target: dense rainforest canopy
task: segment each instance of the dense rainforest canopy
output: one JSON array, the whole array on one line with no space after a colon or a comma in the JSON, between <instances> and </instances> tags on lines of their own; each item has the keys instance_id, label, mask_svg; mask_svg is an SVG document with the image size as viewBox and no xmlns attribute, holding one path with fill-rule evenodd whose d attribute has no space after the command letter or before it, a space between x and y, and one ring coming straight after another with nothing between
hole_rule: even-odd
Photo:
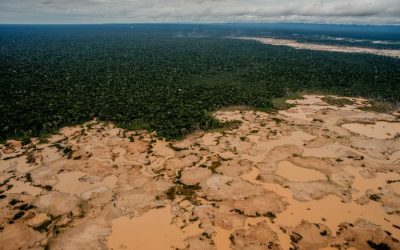
<instances>
[{"instance_id":1,"label":"dense rainforest canopy","mask_svg":"<svg viewBox=\"0 0 400 250\"><path fill-rule=\"evenodd\" d=\"M214 128L222 125L210 117L210 112L222 106L235 105L248 105L267 110L272 108L271 98L284 97L298 91L321 91L338 94L370 97L392 102L400 102L400 59L364 54L353 54L299 50L283 46L271 46L252 41L226 39L230 35L252 35L265 34L265 27L255 27L248 29L235 27L192 25L107 25L79 26L0 26L0 139L28 136L36 136L55 131L63 126L77 124L97 117L101 120L113 122L125 128L145 128L157 131L159 135L169 138L178 138L196 129Z\"/></svg>"}]
</instances>

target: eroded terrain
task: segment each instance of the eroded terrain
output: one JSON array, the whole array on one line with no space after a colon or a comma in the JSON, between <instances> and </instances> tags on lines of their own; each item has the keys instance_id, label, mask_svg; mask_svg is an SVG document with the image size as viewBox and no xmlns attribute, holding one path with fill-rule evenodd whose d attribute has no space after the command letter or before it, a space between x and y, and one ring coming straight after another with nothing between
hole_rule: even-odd
<instances>
[{"instance_id":1,"label":"eroded terrain","mask_svg":"<svg viewBox=\"0 0 400 250\"><path fill-rule=\"evenodd\" d=\"M298 49L304 49L322 51L338 52L353 53L365 53L386 56L398 58L400 57L400 50L392 49L380 49L361 47L352 46L336 45L331 45L312 43L308 43L298 42L294 40L263 37L239 37L236 39L253 40L258 41L265 44L274 45L280 45L292 47Z\"/></svg>"},{"instance_id":2,"label":"eroded terrain","mask_svg":"<svg viewBox=\"0 0 400 250\"><path fill-rule=\"evenodd\" d=\"M0 228L0 249L173 249L378 249L400 249L400 118L399 113L386 114L369 112L357 108L369 105L366 99L348 98L347 105L335 105L324 102L322 96L308 95L304 99L290 101L295 107L275 113L267 113L248 110L235 111L225 110L216 112L215 117L223 121L240 121L236 127L212 132L198 132L180 141L167 142L146 131L128 132L109 124L92 121L79 126L66 128L46 141L35 139L23 146L20 141L8 141L6 145L1 145L0 178Z\"/></svg>"}]
</instances>

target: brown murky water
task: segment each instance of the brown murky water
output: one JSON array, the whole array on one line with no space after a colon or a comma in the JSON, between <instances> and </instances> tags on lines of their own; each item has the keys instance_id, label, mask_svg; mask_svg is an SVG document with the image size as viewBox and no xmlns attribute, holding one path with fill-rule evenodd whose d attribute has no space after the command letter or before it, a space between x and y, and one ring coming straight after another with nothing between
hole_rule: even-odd
<instances>
[{"instance_id":1,"label":"brown murky water","mask_svg":"<svg viewBox=\"0 0 400 250\"><path fill-rule=\"evenodd\" d=\"M163 249L167 250L186 247L185 246L184 240L189 236L195 235L201 233L197 225L193 224L182 229L180 227L181 225L174 223L174 218L171 213L171 207L169 205L163 208L153 209L139 217L135 217L131 218L127 217L122 217L112 220L112 233L108 239L108 246L112 249L135 249L146 250Z\"/></svg>"},{"instance_id":2,"label":"brown murky water","mask_svg":"<svg viewBox=\"0 0 400 250\"><path fill-rule=\"evenodd\" d=\"M360 218L364 218L383 227L387 231L392 233L396 238L400 238L400 231L393 228L393 224L399 225L400 221L400 217L396 215L390 215L385 212L378 202L372 201L365 205L360 205L354 202L343 202L339 197L331 195L323 199L301 202L293 199L292 193L289 189L281 187L279 184L265 183L256 180L258 173L258 169L255 168L248 174L241 177L250 182L261 185L268 190L273 191L279 195L286 198L289 203L288 208L277 216L276 223L282 226L294 226L305 220L314 223L322 223L328 226L332 232L336 232L339 225L344 222L353 222ZM400 177L395 173L377 177L377 179L365 179L353 170L351 171L355 176L355 186L362 191L384 184L386 180ZM291 245L287 240L284 245ZM297 172L297 174L302 175L306 173ZM288 239L282 236L281 239ZM334 212L331 211L334 207Z\"/></svg>"},{"instance_id":3,"label":"brown murky water","mask_svg":"<svg viewBox=\"0 0 400 250\"><path fill-rule=\"evenodd\" d=\"M377 191L381 188L387 185L391 187L398 193L399 182L395 182L390 184L386 183L389 181L400 180L400 175L394 172L382 173L376 173L374 177L370 178L366 178L362 177L360 173L360 169L351 166L347 166L343 169L354 177L354 180L352 184L352 188L356 190L353 194L353 198L356 199L361 196L365 194L367 190L372 190Z\"/></svg>"}]
</instances>

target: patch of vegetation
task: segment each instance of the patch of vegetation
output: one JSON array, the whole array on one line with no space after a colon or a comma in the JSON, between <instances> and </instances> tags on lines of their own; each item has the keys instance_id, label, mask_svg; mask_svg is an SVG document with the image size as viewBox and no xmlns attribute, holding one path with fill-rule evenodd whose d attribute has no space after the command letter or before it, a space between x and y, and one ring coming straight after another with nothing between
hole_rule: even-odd
<instances>
[{"instance_id":1,"label":"patch of vegetation","mask_svg":"<svg viewBox=\"0 0 400 250\"><path fill-rule=\"evenodd\" d=\"M65 147L60 144L60 142L56 142L50 146L53 147L57 148L57 150L62 152L64 156L65 156L69 159L71 158L74 151L73 151L71 146L67 146Z\"/></svg>"},{"instance_id":2,"label":"patch of vegetation","mask_svg":"<svg viewBox=\"0 0 400 250\"><path fill-rule=\"evenodd\" d=\"M131 121L127 124L117 124L120 126L128 130L145 130L152 131L151 125L147 122L143 120L139 119Z\"/></svg>"},{"instance_id":3,"label":"patch of vegetation","mask_svg":"<svg viewBox=\"0 0 400 250\"><path fill-rule=\"evenodd\" d=\"M135 136L131 135L129 136L128 137L128 138L130 142L134 142L135 140L134 141L134 137Z\"/></svg>"},{"instance_id":4,"label":"patch of vegetation","mask_svg":"<svg viewBox=\"0 0 400 250\"><path fill-rule=\"evenodd\" d=\"M43 222L43 223L36 227L34 229L40 232L44 232L48 231L48 227L52 222L53 218L50 218L50 219Z\"/></svg>"},{"instance_id":5,"label":"patch of vegetation","mask_svg":"<svg viewBox=\"0 0 400 250\"><path fill-rule=\"evenodd\" d=\"M323 120L321 119L315 118L314 117L312 121L314 122L318 122L323 123Z\"/></svg>"},{"instance_id":6,"label":"patch of vegetation","mask_svg":"<svg viewBox=\"0 0 400 250\"><path fill-rule=\"evenodd\" d=\"M224 131L229 130L235 129L239 128L242 123L242 121L238 120L234 120L225 122L221 122L216 120L214 124L213 123L213 128L210 128L209 131L212 132L217 132L224 133Z\"/></svg>"},{"instance_id":7,"label":"patch of vegetation","mask_svg":"<svg viewBox=\"0 0 400 250\"><path fill-rule=\"evenodd\" d=\"M243 211L239 209L235 208L236 209L232 209L231 212L234 212L241 215L244 215L244 211Z\"/></svg>"},{"instance_id":8,"label":"patch of vegetation","mask_svg":"<svg viewBox=\"0 0 400 250\"><path fill-rule=\"evenodd\" d=\"M286 102L288 99L284 97L279 97L281 98L273 98L271 101L274 109L281 110L286 110L291 108L295 106L296 105L291 104Z\"/></svg>"},{"instance_id":9,"label":"patch of vegetation","mask_svg":"<svg viewBox=\"0 0 400 250\"><path fill-rule=\"evenodd\" d=\"M34 151L32 151L28 153L26 157L26 163L31 164L31 163L35 163L36 161L35 157L34 156Z\"/></svg>"},{"instance_id":10,"label":"patch of vegetation","mask_svg":"<svg viewBox=\"0 0 400 250\"><path fill-rule=\"evenodd\" d=\"M360 107L359 109L364 111L382 113L387 113L395 110L400 108L398 103L393 103L385 101L381 101L371 100L368 102L368 106Z\"/></svg>"},{"instance_id":11,"label":"patch of vegetation","mask_svg":"<svg viewBox=\"0 0 400 250\"><path fill-rule=\"evenodd\" d=\"M22 201L16 199L12 199L9 203L9 205L12 205L13 206Z\"/></svg>"},{"instance_id":12,"label":"patch of vegetation","mask_svg":"<svg viewBox=\"0 0 400 250\"><path fill-rule=\"evenodd\" d=\"M19 153L21 154L16 154L16 155L3 158L2 160L8 160L12 159L17 158L24 155L24 153Z\"/></svg>"},{"instance_id":13,"label":"patch of vegetation","mask_svg":"<svg viewBox=\"0 0 400 250\"><path fill-rule=\"evenodd\" d=\"M303 236L295 232L292 232L292 234L290 236L291 241L295 243L298 243L301 239L302 241Z\"/></svg>"},{"instance_id":14,"label":"patch of vegetation","mask_svg":"<svg viewBox=\"0 0 400 250\"><path fill-rule=\"evenodd\" d=\"M72 156L73 152L73 151L71 146L66 146L68 147L65 147L62 151L65 157L66 155L69 160Z\"/></svg>"},{"instance_id":15,"label":"patch of vegetation","mask_svg":"<svg viewBox=\"0 0 400 250\"><path fill-rule=\"evenodd\" d=\"M26 203L23 204L17 207L16 208L22 211L27 211L33 208L34 208L34 206L30 204Z\"/></svg>"},{"instance_id":16,"label":"patch of vegetation","mask_svg":"<svg viewBox=\"0 0 400 250\"><path fill-rule=\"evenodd\" d=\"M293 104L287 103L288 100L299 100L304 99L303 95L306 94L307 94L307 92L301 91L291 93L287 92L284 96L280 97L275 97L271 99L271 104L272 102L273 109L278 110L286 110L296 106L297 105Z\"/></svg>"},{"instance_id":17,"label":"patch of vegetation","mask_svg":"<svg viewBox=\"0 0 400 250\"><path fill-rule=\"evenodd\" d=\"M194 222L199 220L199 217L193 217L195 218L190 218L189 221Z\"/></svg>"},{"instance_id":18,"label":"patch of vegetation","mask_svg":"<svg viewBox=\"0 0 400 250\"><path fill-rule=\"evenodd\" d=\"M233 246L234 245L235 245L234 239L235 241L235 239L233 234L232 233L229 237L229 239Z\"/></svg>"},{"instance_id":19,"label":"patch of vegetation","mask_svg":"<svg viewBox=\"0 0 400 250\"><path fill-rule=\"evenodd\" d=\"M21 211L20 211L14 215L12 219L12 221L14 221L18 219L19 219L25 215L25 212Z\"/></svg>"},{"instance_id":20,"label":"patch of vegetation","mask_svg":"<svg viewBox=\"0 0 400 250\"><path fill-rule=\"evenodd\" d=\"M273 117L272 119L276 124L280 124L280 123L284 122L284 120L276 117Z\"/></svg>"},{"instance_id":21,"label":"patch of vegetation","mask_svg":"<svg viewBox=\"0 0 400 250\"><path fill-rule=\"evenodd\" d=\"M378 243L380 244L375 243L371 240L368 240L367 242L369 246L373 249L378 250L390 250L391 248L385 243Z\"/></svg>"},{"instance_id":22,"label":"patch of vegetation","mask_svg":"<svg viewBox=\"0 0 400 250\"><path fill-rule=\"evenodd\" d=\"M44 144L49 142L49 138L53 135L50 133L43 133L45 134L41 134L38 139L39 140L39 144Z\"/></svg>"},{"instance_id":23,"label":"patch of vegetation","mask_svg":"<svg viewBox=\"0 0 400 250\"><path fill-rule=\"evenodd\" d=\"M187 185L181 182L182 170L180 170L177 175L174 179L175 186L172 187L168 189L165 193L166 197L172 201L177 197L175 196L184 196L186 201L187 200L194 204L197 204L196 196L196 192L202 188L198 185Z\"/></svg>"},{"instance_id":24,"label":"patch of vegetation","mask_svg":"<svg viewBox=\"0 0 400 250\"><path fill-rule=\"evenodd\" d=\"M337 98L330 96L326 96L320 99L324 100L323 101L329 104L334 106L343 107L347 105L353 105L354 103L355 102L351 100L346 98Z\"/></svg>"},{"instance_id":25,"label":"patch of vegetation","mask_svg":"<svg viewBox=\"0 0 400 250\"><path fill-rule=\"evenodd\" d=\"M272 222L276 217L275 213L274 213L270 211L269 211L262 216L267 217L271 220Z\"/></svg>"},{"instance_id":26,"label":"patch of vegetation","mask_svg":"<svg viewBox=\"0 0 400 250\"><path fill-rule=\"evenodd\" d=\"M181 169L180 169L175 177L173 181L174 183L180 185L184 185L181 181L182 174L183 170Z\"/></svg>"},{"instance_id":27,"label":"patch of vegetation","mask_svg":"<svg viewBox=\"0 0 400 250\"><path fill-rule=\"evenodd\" d=\"M9 182L11 178L16 177L15 176L5 179L1 184L0 182L0 187L4 186L5 185Z\"/></svg>"},{"instance_id":28,"label":"patch of vegetation","mask_svg":"<svg viewBox=\"0 0 400 250\"><path fill-rule=\"evenodd\" d=\"M168 189L165 193L167 198L171 200L173 200L178 196L184 196L184 199L189 201L194 204L197 204L196 197L196 192L202 188L198 185L192 185L178 184Z\"/></svg>"},{"instance_id":29,"label":"patch of vegetation","mask_svg":"<svg viewBox=\"0 0 400 250\"><path fill-rule=\"evenodd\" d=\"M242 123L242 121L238 120L231 120L233 121L228 121L223 123L224 128L229 129L235 129L239 128Z\"/></svg>"},{"instance_id":30,"label":"patch of vegetation","mask_svg":"<svg viewBox=\"0 0 400 250\"><path fill-rule=\"evenodd\" d=\"M370 198L371 200L379 202L381 199L379 195L377 194L373 194L369 196L369 200Z\"/></svg>"},{"instance_id":31,"label":"patch of vegetation","mask_svg":"<svg viewBox=\"0 0 400 250\"><path fill-rule=\"evenodd\" d=\"M31 138L28 136L26 136L21 139L21 143L22 145L26 145L31 143Z\"/></svg>"},{"instance_id":32,"label":"patch of vegetation","mask_svg":"<svg viewBox=\"0 0 400 250\"><path fill-rule=\"evenodd\" d=\"M211 173L219 173L215 170L220 166L222 165L220 164L222 164L220 160L216 160L218 161L213 161L211 165L212 166L207 167L213 172Z\"/></svg>"},{"instance_id":33,"label":"patch of vegetation","mask_svg":"<svg viewBox=\"0 0 400 250\"><path fill-rule=\"evenodd\" d=\"M204 231L201 235L205 237L206 238L211 239L211 235L209 233L205 232Z\"/></svg>"}]
</instances>

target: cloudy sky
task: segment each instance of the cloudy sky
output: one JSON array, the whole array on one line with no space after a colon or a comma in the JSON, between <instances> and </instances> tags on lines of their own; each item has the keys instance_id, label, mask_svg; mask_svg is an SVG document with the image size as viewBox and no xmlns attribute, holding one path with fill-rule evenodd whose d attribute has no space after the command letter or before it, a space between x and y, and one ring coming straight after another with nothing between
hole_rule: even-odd
<instances>
[{"instance_id":1,"label":"cloudy sky","mask_svg":"<svg viewBox=\"0 0 400 250\"><path fill-rule=\"evenodd\" d=\"M96 23L161 22L298 22L331 23L383 24L400 24L400 0L0 0L0 23Z\"/></svg>"}]
</instances>

